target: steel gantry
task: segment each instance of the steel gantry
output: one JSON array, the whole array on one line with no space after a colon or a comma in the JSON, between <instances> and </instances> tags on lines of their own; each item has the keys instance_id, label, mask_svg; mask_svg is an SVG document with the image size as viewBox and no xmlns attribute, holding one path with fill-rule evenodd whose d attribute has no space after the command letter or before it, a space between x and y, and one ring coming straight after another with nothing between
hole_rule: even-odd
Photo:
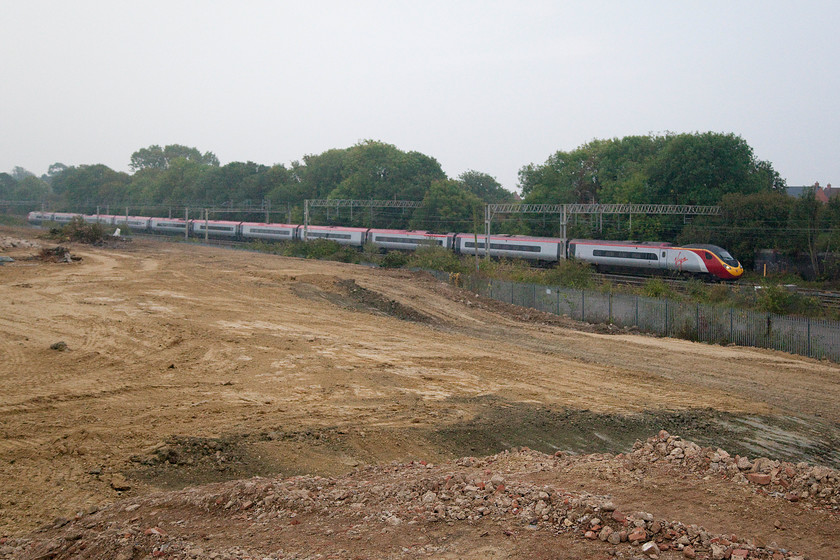
<instances>
[{"instance_id":1,"label":"steel gantry","mask_svg":"<svg viewBox=\"0 0 840 560\"><path fill-rule=\"evenodd\" d=\"M641 204L487 204L485 210L485 230L486 240L490 239L492 218L498 214L532 213L561 214L561 237L563 244L562 253L564 259L567 255L566 250L568 216L574 214L629 214L632 225L632 214L705 215L716 215L720 213L720 206L714 206ZM485 243L485 256L489 258L490 241Z\"/></svg>"}]
</instances>

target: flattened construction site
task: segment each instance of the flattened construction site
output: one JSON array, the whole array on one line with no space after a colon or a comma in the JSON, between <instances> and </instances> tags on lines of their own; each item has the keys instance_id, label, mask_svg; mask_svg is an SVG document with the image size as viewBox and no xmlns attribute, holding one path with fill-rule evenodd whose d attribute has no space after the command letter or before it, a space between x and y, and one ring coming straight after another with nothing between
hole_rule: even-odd
<instances>
[{"instance_id":1,"label":"flattened construction site","mask_svg":"<svg viewBox=\"0 0 840 560\"><path fill-rule=\"evenodd\" d=\"M27 241L7 244L0 254L14 258L0 270L0 558L790 558L833 559L840 556L840 366L767 350L709 345L613 330L487 300L421 273L290 258L182 243L140 239L114 247L67 246L75 259L38 259L39 250L55 246L37 238L38 230L2 228L0 237Z\"/></svg>"}]
</instances>

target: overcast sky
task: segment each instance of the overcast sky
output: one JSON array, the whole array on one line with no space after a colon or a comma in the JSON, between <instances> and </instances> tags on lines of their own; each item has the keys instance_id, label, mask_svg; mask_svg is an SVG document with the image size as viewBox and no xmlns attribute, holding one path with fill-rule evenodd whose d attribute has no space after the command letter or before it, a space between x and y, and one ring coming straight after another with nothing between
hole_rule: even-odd
<instances>
[{"instance_id":1,"label":"overcast sky","mask_svg":"<svg viewBox=\"0 0 840 560\"><path fill-rule=\"evenodd\" d=\"M840 7L837 1L635 1L631 2L349 1L66 1L0 0L4 24L0 39L0 172L20 165L40 176L54 161L70 165L102 163L127 172L131 153L142 147L177 143L216 153L222 163L250 160L270 166L373 138L437 158L450 178L470 169L487 172L513 191L520 167L543 162L557 150L571 150L591 140L652 133L715 131L740 135L792 185L840 182Z\"/></svg>"}]
</instances>

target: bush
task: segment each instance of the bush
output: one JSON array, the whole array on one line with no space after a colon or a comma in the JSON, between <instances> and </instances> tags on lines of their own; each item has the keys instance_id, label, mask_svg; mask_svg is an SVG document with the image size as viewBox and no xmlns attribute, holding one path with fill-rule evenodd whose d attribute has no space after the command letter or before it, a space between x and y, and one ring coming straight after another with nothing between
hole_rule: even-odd
<instances>
[{"instance_id":1,"label":"bush","mask_svg":"<svg viewBox=\"0 0 840 560\"><path fill-rule=\"evenodd\" d=\"M760 287L757 293L757 306L759 310L781 315L789 314L810 315L818 314L820 310L819 304L815 299L804 296L788 289L783 286L774 284Z\"/></svg>"},{"instance_id":2,"label":"bush","mask_svg":"<svg viewBox=\"0 0 840 560\"><path fill-rule=\"evenodd\" d=\"M113 228L107 228L111 231L106 231L105 227L99 223L87 224L81 217L75 217L68 223L61 227L49 229L48 237L52 239L90 244L98 244L104 242L107 237L113 232Z\"/></svg>"},{"instance_id":3,"label":"bush","mask_svg":"<svg viewBox=\"0 0 840 560\"><path fill-rule=\"evenodd\" d=\"M26 218L23 216L14 215L10 214L0 214L0 225L15 226L24 226L27 222Z\"/></svg>"},{"instance_id":4,"label":"bush","mask_svg":"<svg viewBox=\"0 0 840 560\"><path fill-rule=\"evenodd\" d=\"M554 267L546 271L546 284L551 284L558 285L575 289L587 289L593 287L595 283L595 279L592 267L587 263L571 259L560 260Z\"/></svg>"},{"instance_id":5,"label":"bush","mask_svg":"<svg viewBox=\"0 0 840 560\"><path fill-rule=\"evenodd\" d=\"M400 268L406 265L409 261L409 256L405 253L401 251L391 251L384 255L380 260L379 265L384 268Z\"/></svg>"},{"instance_id":6,"label":"bush","mask_svg":"<svg viewBox=\"0 0 840 560\"><path fill-rule=\"evenodd\" d=\"M407 263L410 267L456 273L468 272L469 267L464 264L459 257L450 250L437 246L439 247L426 247L418 248L410 257Z\"/></svg>"},{"instance_id":7,"label":"bush","mask_svg":"<svg viewBox=\"0 0 840 560\"><path fill-rule=\"evenodd\" d=\"M646 280L641 289L643 295L649 297L666 297L673 298L675 294L673 290L665 281L660 278L651 278Z\"/></svg>"}]
</instances>

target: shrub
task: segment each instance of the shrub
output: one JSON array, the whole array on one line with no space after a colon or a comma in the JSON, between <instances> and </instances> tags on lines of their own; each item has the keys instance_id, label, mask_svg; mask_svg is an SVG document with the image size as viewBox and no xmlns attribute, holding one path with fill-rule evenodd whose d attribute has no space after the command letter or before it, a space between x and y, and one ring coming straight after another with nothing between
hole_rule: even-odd
<instances>
[{"instance_id":1,"label":"shrub","mask_svg":"<svg viewBox=\"0 0 840 560\"><path fill-rule=\"evenodd\" d=\"M405 253L401 251L391 251L384 255L380 260L380 266L384 268L400 268L406 265L409 261L409 256Z\"/></svg>"},{"instance_id":2,"label":"shrub","mask_svg":"<svg viewBox=\"0 0 840 560\"><path fill-rule=\"evenodd\" d=\"M650 297L674 297L674 290L661 278L651 278L646 280L641 289L643 295Z\"/></svg>"},{"instance_id":3,"label":"shrub","mask_svg":"<svg viewBox=\"0 0 840 560\"><path fill-rule=\"evenodd\" d=\"M102 243L113 232L113 228L108 228L112 231L106 231L105 227L99 223L87 224L81 217L75 217L70 222L63 226L58 228L50 228L48 238L90 244L95 244Z\"/></svg>"},{"instance_id":4,"label":"shrub","mask_svg":"<svg viewBox=\"0 0 840 560\"><path fill-rule=\"evenodd\" d=\"M423 247L417 249L410 257L407 264L411 267L425 269L436 270L453 273L467 272L470 268L462 262L460 258L451 251L442 247Z\"/></svg>"},{"instance_id":5,"label":"shrub","mask_svg":"<svg viewBox=\"0 0 840 560\"><path fill-rule=\"evenodd\" d=\"M789 290L781 285L774 284L760 287L757 293L757 306L759 310L781 315L786 314L813 315L819 313L819 303L814 299Z\"/></svg>"},{"instance_id":6,"label":"shrub","mask_svg":"<svg viewBox=\"0 0 840 560\"><path fill-rule=\"evenodd\" d=\"M571 259L560 260L554 267L546 271L546 284L553 284L576 289L585 289L590 288L595 285L595 280L592 267L587 263Z\"/></svg>"}]
</instances>

